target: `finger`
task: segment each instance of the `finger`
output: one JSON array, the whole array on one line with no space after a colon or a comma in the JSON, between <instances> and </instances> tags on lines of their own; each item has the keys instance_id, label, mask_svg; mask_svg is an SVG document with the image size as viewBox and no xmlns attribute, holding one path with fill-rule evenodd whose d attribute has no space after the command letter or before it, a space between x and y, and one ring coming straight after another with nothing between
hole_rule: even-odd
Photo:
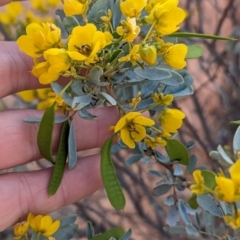
<instances>
[{"instance_id":1,"label":"finger","mask_svg":"<svg viewBox=\"0 0 240 240\"><path fill-rule=\"evenodd\" d=\"M11 226L21 219L26 219L27 214L30 212L34 214L46 214L64 206L77 201L91 194L101 187L102 183L100 173L99 161L100 159L100 155L95 155L86 157L80 160L75 168L71 171L67 170L65 171L63 179L59 188L55 195L48 197L47 190L53 168L52 168L31 172L5 174L0 176L0 219L5 220L0 222L0 231L1 231Z\"/></svg>"},{"instance_id":2,"label":"finger","mask_svg":"<svg viewBox=\"0 0 240 240\"><path fill-rule=\"evenodd\" d=\"M33 64L33 60L22 52L19 49L16 43L12 42L0 42L0 75L1 77L0 82L1 86L0 91L0 98L4 97L8 95L13 94L20 91L39 88L48 87L48 85L41 85L36 77L31 74ZM62 81L64 78L65 82L67 78L62 77Z\"/></svg>"},{"instance_id":3,"label":"finger","mask_svg":"<svg viewBox=\"0 0 240 240\"><path fill-rule=\"evenodd\" d=\"M23 119L30 117L40 117L41 111L27 109L29 110L11 110L0 113L0 144L1 148L0 155L0 169L5 169L39 159L41 158L37 145L37 133L39 128L39 124L31 124L23 122ZM118 119L119 115L117 108L113 107L94 108L90 111L97 116L97 120L85 120L77 116L74 117L76 137L78 150L82 150L101 147L107 138L112 135L112 131L108 131L108 127L115 124ZM61 124L56 124L54 128L53 139L53 153L56 154L61 132Z\"/></svg>"},{"instance_id":4,"label":"finger","mask_svg":"<svg viewBox=\"0 0 240 240\"><path fill-rule=\"evenodd\" d=\"M12 2L15 2L17 0L0 0L0 6L2 6ZM27 1L25 0L18 0L21 1Z\"/></svg>"}]
</instances>

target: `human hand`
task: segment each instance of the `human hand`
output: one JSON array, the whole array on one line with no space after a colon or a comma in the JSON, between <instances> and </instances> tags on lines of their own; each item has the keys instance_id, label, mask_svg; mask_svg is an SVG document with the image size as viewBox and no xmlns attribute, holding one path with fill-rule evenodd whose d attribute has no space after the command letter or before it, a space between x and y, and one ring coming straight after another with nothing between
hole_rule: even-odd
<instances>
[{"instance_id":1,"label":"human hand","mask_svg":"<svg viewBox=\"0 0 240 240\"><path fill-rule=\"evenodd\" d=\"M0 175L0 231L4 230L20 220L25 218L29 212L36 214L45 214L53 211L63 206L77 201L91 194L101 187L102 183L100 173L100 154L93 155L81 158L76 167L70 171L66 169L62 182L57 192L54 196L49 197L47 193L48 184L51 176L52 168L45 169L31 172L14 172ZM25 123L22 120L28 117L38 117L42 115L41 111L30 109L22 110L11 110L0 112L0 170L13 167L42 158L37 146L36 138L38 129L38 125ZM33 64L32 59L19 51L17 45L12 42L0 42L0 98L23 90L41 88L38 79L31 75L30 71ZM103 146L104 141L112 134L108 131L108 127L115 124L118 119L119 115L115 107L93 109L92 113L98 116L98 120L90 121L75 117L75 122L78 150L84 150ZM56 125L54 130L53 139L53 152L56 153L57 143L60 136L60 125ZM0 5L4 3L0 1Z\"/></svg>"}]
</instances>

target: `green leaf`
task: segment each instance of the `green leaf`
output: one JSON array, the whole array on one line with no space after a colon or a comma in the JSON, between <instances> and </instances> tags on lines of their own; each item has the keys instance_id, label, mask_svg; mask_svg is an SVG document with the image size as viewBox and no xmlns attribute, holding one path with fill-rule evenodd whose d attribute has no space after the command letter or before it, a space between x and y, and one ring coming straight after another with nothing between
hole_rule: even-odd
<instances>
[{"instance_id":1,"label":"green leaf","mask_svg":"<svg viewBox=\"0 0 240 240\"><path fill-rule=\"evenodd\" d=\"M70 17L66 17L63 19L63 23L66 30L69 34L71 33L72 29L80 25L77 19L73 16L68 16Z\"/></svg>"},{"instance_id":2,"label":"green leaf","mask_svg":"<svg viewBox=\"0 0 240 240\"><path fill-rule=\"evenodd\" d=\"M198 208L198 204L196 198L197 200L197 197L194 193L188 201L189 206L193 209L197 209Z\"/></svg>"},{"instance_id":3,"label":"green leaf","mask_svg":"<svg viewBox=\"0 0 240 240\"><path fill-rule=\"evenodd\" d=\"M214 172L207 170L200 170L201 172L202 177L203 175L204 181L204 185L208 188L213 190L215 188L216 184L216 179L215 181L216 174Z\"/></svg>"},{"instance_id":4,"label":"green leaf","mask_svg":"<svg viewBox=\"0 0 240 240\"><path fill-rule=\"evenodd\" d=\"M74 125L73 121L71 121L69 133L68 144L68 163L69 169L73 169L76 166L77 162L77 152L76 139Z\"/></svg>"},{"instance_id":5,"label":"green leaf","mask_svg":"<svg viewBox=\"0 0 240 240\"><path fill-rule=\"evenodd\" d=\"M76 214L73 214L69 215L61 219L60 220L60 227L62 227L72 224L76 221L78 215Z\"/></svg>"},{"instance_id":6,"label":"green leaf","mask_svg":"<svg viewBox=\"0 0 240 240\"><path fill-rule=\"evenodd\" d=\"M112 54L109 62L111 63L116 59L118 59L120 55L123 51L122 49L117 49L117 50L112 53L114 54Z\"/></svg>"},{"instance_id":7,"label":"green leaf","mask_svg":"<svg viewBox=\"0 0 240 240\"><path fill-rule=\"evenodd\" d=\"M235 120L237 121L230 121L230 124L235 124L240 125L240 120Z\"/></svg>"},{"instance_id":8,"label":"green leaf","mask_svg":"<svg viewBox=\"0 0 240 240\"><path fill-rule=\"evenodd\" d=\"M78 111L79 116L82 118L89 120L93 120L97 119L97 116L94 115L89 112L84 108L82 108L82 109Z\"/></svg>"},{"instance_id":9,"label":"green leaf","mask_svg":"<svg viewBox=\"0 0 240 240\"><path fill-rule=\"evenodd\" d=\"M191 236L197 236L195 237L199 236L199 232L198 231L193 225L189 224L187 224L186 227L186 233Z\"/></svg>"},{"instance_id":10,"label":"green leaf","mask_svg":"<svg viewBox=\"0 0 240 240\"><path fill-rule=\"evenodd\" d=\"M52 137L54 125L54 120L55 112L54 108L55 106L55 102L53 105L46 110L44 114L40 123L40 124L37 137L37 142L39 150L42 156L43 157L53 163L55 162L52 153Z\"/></svg>"},{"instance_id":11,"label":"green leaf","mask_svg":"<svg viewBox=\"0 0 240 240\"><path fill-rule=\"evenodd\" d=\"M231 38L227 37L219 36L204 34L197 33L181 32L177 32L166 36L167 37L178 37L191 38L195 37L196 38L203 38L207 39L222 40L232 41L236 41L239 39Z\"/></svg>"},{"instance_id":12,"label":"green leaf","mask_svg":"<svg viewBox=\"0 0 240 240\"><path fill-rule=\"evenodd\" d=\"M139 67L140 68L135 68L134 71L138 76L144 79L147 79L153 81L160 81L164 79L169 78L171 77L171 73L167 70L162 68L152 67L148 67L150 68L143 69Z\"/></svg>"},{"instance_id":13,"label":"green leaf","mask_svg":"<svg viewBox=\"0 0 240 240\"><path fill-rule=\"evenodd\" d=\"M113 137L109 137L105 142L102 148L101 153L101 163L100 165L101 169L101 173L104 185L110 202L113 207L119 210L123 209L125 206L125 197L122 190L119 182L117 178L114 166L111 157L111 149Z\"/></svg>"},{"instance_id":14,"label":"green leaf","mask_svg":"<svg viewBox=\"0 0 240 240\"><path fill-rule=\"evenodd\" d=\"M61 182L63 175L67 157L68 153L68 143L69 129L69 125L68 121L65 121L63 125L62 130L59 147L57 156L55 164L53 171L48 189L48 193L50 196L55 194Z\"/></svg>"},{"instance_id":15,"label":"green leaf","mask_svg":"<svg viewBox=\"0 0 240 240\"><path fill-rule=\"evenodd\" d=\"M182 165L186 165L186 167L189 163L189 155L187 150L185 146L177 140L175 139L165 139L167 143L167 146L166 144L165 148L167 152L169 157L170 157L171 161L179 161Z\"/></svg>"},{"instance_id":16,"label":"green leaf","mask_svg":"<svg viewBox=\"0 0 240 240\"><path fill-rule=\"evenodd\" d=\"M202 56L204 51L202 47L198 45L188 45L187 48L188 46L188 51L186 57L184 58L189 59L193 59L198 58Z\"/></svg>"},{"instance_id":17,"label":"green leaf","mask_svg":"<svg viewBox=\"0 0 240 240\"><path fill-rule=\"evenodd\" d=\"M111 238L112 237L116 238L117 239L121 238L125 233L122 228L118 227L114 227L116 228L113 228L109 230L102 234L95 236L89 240L107 240Z\"/></svg>"}]
</instances>

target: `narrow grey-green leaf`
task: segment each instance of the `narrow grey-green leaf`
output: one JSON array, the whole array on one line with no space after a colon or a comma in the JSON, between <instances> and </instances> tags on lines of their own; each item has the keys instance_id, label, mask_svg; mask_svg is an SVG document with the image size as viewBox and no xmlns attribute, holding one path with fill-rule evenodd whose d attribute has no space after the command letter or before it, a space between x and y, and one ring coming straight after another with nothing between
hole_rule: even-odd
<instances>
[{"instance_id":1,"label":"narrow grey-green leaf","mask_svg":"<svg viewBox=\"0 0 240 240\"><path fill-rule=\"evenodd\" d=\"M172 205L168 211L166 219L166 224L168 224L170 226L174 226L178 223L179 219L179 214L178 209L176 205Z\"/></svg>"},{"instance_id":2,"label":"narrow grey-green leaf","mask_svg":"<svg viewBox=\"0 0 240 240\"><path fill-rule=\"evenodd\" d=\"M217 148L218 151L223 160L230 165L234 164L233 163L233 162L229 156L228 156L220 144ZM233 141L234 143L234 140Z\"/></svg>"},{"instance_id":3,"label":"narrow grey-green leaf","mask_svg":"<svg viewBox=\"0 0 240 240\"><path fill-rule=\"evenodd\" d=\"M190 157L189 164L187 166L186 171L187 173L191 173L195 170L195 166L198 160L197 156L195 155L191 155Z\"/></svg>"},{"instance_id":4,"label":"narrow grey-green leaf","mask_svg":"<svg viewBox=\"0 0 240 240\"><path fill-rule=\"evenodd\" d=\"M78 111L79 116L82 118L90 120L94 120L97 119L97 116L94 115L89 112L84 108L82 108L82 109Z\"/></svg>"},{"instance_id":5,"label":"narrow grey-green leaf","mask_svg":"<svg viewBox=\"0 0 240 240\"><path fill-rule=\"evenodd\" d=\"M122 228L118 227L114 227L116 228L113 228L109 230L102 234L95 236L89 240L106 240L111 238L112 237L116 238L117 239L121 238L125 233Z\"/></svg>"},{"instance_id":6,"label":"narrow grey-green leaf","mask_svg":"<svg viewBox=\"0 0 240 240\"><path fill-rule=\"evenodd\" d=\"M154 81L160 81L164 79L169 78L171 77L171 73L167 70L162 68L155 67L151 67L144 69L140 68L135 68L134 71L138 76L144 79L146 79Z\"/></svg>"},{"instance_id":7,"label":"narrow grey-green leaf","mask_svg":"<svg viewBox=\"0 0 240 240\"><path fill-rule=\"evenodd\" d=\"M93 222L87 221L86 235L88 239L92 239L90 238L94 237L95 234L94 229L92 223Z\"/></svg>"},{"instance_id":8,"label":"narrow grey-green leaf","mask_svg":"<svg viewBox=\"0 0 240 240\"><path fill-rule=\"evenodd\" d=\"M199 232L198 231L193 225L189 224L187 224L186 227L186 231L188 235L193 236L197 236L195 237L199 236Z\"/></svg>"},{"instance_id":9,"label":"narrow grey-green leaf","mask_svg":"<svg viewBox=\"0 0 240 240\"><path fill-rule=\"evenodd\" d=\"M50 196L55 194L61 182L63 175L67 157L68 153L68 143L69 129L69 125L68 121L65 121L63 125L62 130L58 152L55 164L52 175L50 181L48 189L48 193Z\"/></svg>"},{"instance_id":10,"label":"narrow grey-green leaf","mask_svg":"<svg viewBox=\"0 0 240 240\"><path fill-rule=\"evenodd\" d=\"M137 154L130 156L126 161L126 165L129 166L130 166L135 163L139 161L140 161L143 156L142 154Z\"/></svg>"},{"instance_id":11,"label":"narrow grey-green leaf","mask_svg":"<svg viewBox=\"0 0 240 240\"><path fill-rule=\"evenodd\" d=\"M235 124L240 125L240 120L235 120L237 121L230 121L231 124Z\"/></svg>"},{"instance_id":12,"label":"narrow grey-green leaf","mask_svg":"<svg viewBox=\"0 0 240 240\"><path fill-rule=\"evenodd\" d=\"M196 224L196 225L198 229L201 229L201 223L199 215L198 211L197 213L196 211L194 216Z\"/></svg>"},{"instance_id":13,"label":"narrow grey-green leaf","mask_svg":"<svg viewBox=\"0 0 240 240\"><path fill-rule=\"evenodd\" d=\"M233 142L233 150L235 155L237 155L238 151L240 151L240 126L239 126L236 131L234 135Z\"/></svg>"},{"instance_id":14,"label":"narrow grey-green leaf","mask_svg":"<svg viewBox=\"0 0 240 240\"><path fill-rule=\"evenodd\" d=\"M205 34L196 33L182 32L176 32L166 36L167 37L176 37L193 38L203 38L207 39L222 40L233 41L237 41L237 39L233 38L226 37L220 36L211 35Z\"/></svg>"},{"instance_id":15,"label":"narrow grey-green leaf","mask_svg":"<svg viewBox=\"0 0 240 240\"><path fill-rule=\"evenodd\" d=\"M173 171L174 176L182 176L183 175L183 171L181 167L182 166L176 165L174 169L174 173Z\"/></svg>"},{"instance_id":16,"label":"narrow grey-green leaf","mask_svg":"<svg viewBox=\"0 0 240 240\"><path fill-rule=\"evenodd\" d=\"M172 227L163 227L164 230L170 233L176 234L185 233L186 233L186 229L185 226L174 226Z\"/></svg>"},{"instance_id":17,"label":"narrow grey-green leaf","mask_svg":"<svg viewBox=\"0 0 240 240\"><path fill-rule=\"evenodd\" d=\"M54 159L52 155L52 137L54 125L55 109L54 111L55 104L54 104L46 110L44 114L40 123L40 124L37 137L37 142L40 153L42 156L51 162L54 163Z\"/></svg>"},{"instance_id":18,"label":"narrow grey-green leaf","mask_svg":"<svg viewBox=\"0 0 240 240\"><path fill-rule=\"evenodd\" d=\"M130 229L118 240L128 240L130 238L132 234L132 230Z\"/></svg>"},{"instance_id":19,"label":"narrow grey-green leaf","mask_svg":"<svg viewBox=\"0 0 240 240\"><path fill-rule=\"evenodd\" d=\"M93 67L92 67L88 75L88 78L89 82L93 83L94 84L98 84L100 82L100 78L103 74L103 70L100 66L96 65Z\"/></svg>"},{"instance_id":20,"label":"narrow grey-green leaf","mask_svg":"<svg viewBox=\"0 0 240 240\"><path fill-rule=\"evenodd\" d=\"M80 25L79 24L79 23L77 19L73 16L68 16L70 17L66 17L63 19L63 23L65 28L69 34L71 33L72 29Z\"/></svg>"},{"instance_id":21,"label":"narrow grey-green leaf","mask_svg":"<svg viewBox=\"0 0 240 240\"><path fill-rule=\"evenodd\" d=\"M175 87L180 85L180 84L184 83L184 78L177 72L173 70L167 69L171 75L170 77L159 81L162 82L160 83L167 85L167 86L171 86Z\"/></svg>"},{"instance_id":22,"label":"narrow grey-green leaf","mask_svg":"<svg viewBox=\"0 0 240 240\"><path fill-rule=\"evenodd\" d=\"M172 189L172 184L161 184L159 185L153 189L153 195L158 196L165 194L170 191L171 187Z\"/></svg>"},{"instance_id":23,"label":"narrow grey-green leaf","mask_svg":"<svg viewBox=\"0 0 240 240\"><path fill-rule=\"evenodd\" d=\"M228 235L227 236L227 240L234 240L234 238L232 236Z\"/></svg>"},{"instance_id":24,"label":"narrow grey-green leaf","mask_svg":"<svg viewBox=\"0 0 240 240\"><path fill-rule=\"evenodd\" d=\"M101 163L100 165L103 182L110 202L113 207L119 210L124 209L125 205L125 197L121 188L121 186L117 178L115 170L114 165L111 158L111 149L113 137L109 137L105 142L102 148L101 153Z\"/></svg>"},{"instance_id":25,"label":"narrow grey-green leaf","mask_svg":"<svg viewBox=\"0 0 240 240\"><path fill-rule=\"evenodd\" d=\"M91 100L92 100L92 96L89 94L90 95L85 95L77 97L74 97L72 102L72 106L73 110L75 110L76 111L81 109L90 104Z\"/></svg>"},{"instance_id":26,"label":"narrow grey-green leaf","mask_svg":"<svg viewBox=\"0 0 240 240\"><path fill-rule=\"evenodd\" d=\"M76 224L71 224L67 225L60 227L58 231L51 236L53 237L57 240L63 240L72 239L73 237L76 233L78 229L78 225Z\"/></svg>"},{"instance_id":27,"label":"narrow grey-green leaf","mask_svg":"<svg viewBox=\"0 0 240 240\"><path fill-rule=\"evenodd\" d=\"M104 99L110 103L111 105L115 106L117 104L116 101L113 97L108 94L104 92L100 92L98 95L99 97Z\"/></svg>"},{"instance_id":28,"label":"narrow grey-green leaf","mask_svg":"<svg viewBox=\"0 0 240 240\"><path fill-rule=\"evenodd\" d=\"M68 163L69 169L73 169L76 166L77 162L77 152L76 139L74 125L73 121L71 121L69 133L68 142L68 161L69 161Z\"/></svg>"},{"instance_id":29,"label":"narrow grey-green leaf","mask_svg":"<svg viewBox=\"0 0 240 240\"><path fill-rule=\"evenodd\" d=\"M115 8L114 6L112 21L113 29L115 30L117 27L118 26L120 25L121 17L122 17L122 13L120 7L120 0L117 0L115 3Z\"/></svg>"},{"instance_id":30,"label":"narrow grey-green leaf","mask_svg":"<svg viewBox=\"0 0 240 240\"><path fill-rule=\"evenodd\" d=\"M35 124L36 123L40 123L42 119L43 118L33 117L27 117L29 118L25 118L23 121L27 123L31 123ZM54 123L61 123L67 120L69 118L66 116L55 116L54 121Z\"/></svg>"},{"instance_id":31,"label":"narrow grey-green leaf","mask_svg":"<svg viewBox=\"0 0 240 240\"><path fill-rule=\"evenodd\" d=\"M165 148L172 162L173 161L179 161L182 165L186 165L186 167L189 163L189 155L187 150L185 146L177 140L175 139L165 139L167 143L167 146L166 144Z\"/></svg>"},{"instance_id":32,"label":"narrow grey-green leaf","mask_svg":"<svg viewBox=\"0 0 240 240\"><path fill-rule=\"evenodd\" d=\"M88 13L87 19L88 17L89 22L92 22L96 24L94 25L96 25L101 22L100 16L105 16L107 13L107 9L108 1L106 0L99 0L95 2L90 9Z\"/></svg>"},{"instance_id":33,"label":"narrow grey-green leaf","mask_svg":"<svg viewBox=\"0 0 240 240\"><path fill-rule=\"evenodd\" d=\"M115 50L111 56L110 60L111 64L113 61L118 59L121 53L123 53L123 50L121 49L117 49L116 52Z\"/></svg>"},{"instance_id":34,"label":"narrow grey-green leaf","mask_svg":"<svg viewBox=\"0 0 240 240\"><path fill-rule=\"evenodd\" d=\"M202 56L204 51L202 47L199 45L188 45L187 48L188 46L188 51L186 57L184 58L189 59L193 59L198 58Z\"/></svg>"},{"instance_id":35,"label":"narrow grey-green leaf","mask_svg":"<svg viewBox=\"0 0 240 240\"><path fill-rule=\"evenodd\" d=\"M190 224L190 225L192 224L190 219L187 213L186 207L185 206L185 202L184 204L183 200L180 199L178 202L178 207L180 215L182 219L185 223L186 224Z\"/></svg>"},{"instance_id":36,"label":"narrow grey-green leaf","mask_svg":"<svg viewBox=\"0 0 240 240\"><path fill-rule=\"evenodd\" d=\"M151 175L157 177L162 177L162 174L159 172L155 170L149 170L149 175Z\"/></svg>"},{"instance_id":37,"label":"narrow grey-green leaf","mask_svg":"<svg viewBox=\"0 0 240 240\"><path fill-rule=\"evenodd\" d=\"M174 195L169 195L168 197L164 199L163 203L165 204L163 205L170 206L171 206L175 204L175 200Z\"/></svg>"},{"instance_id":38,"label":"narrow grey-green leaf","mask_svg":"<svg viewBox=\"0 0 240 240\"><path fill-rule=\"evenodd\" d=\"M213 215L213 216L222 217L223 217L223 213L220 208L220 207L216 201L214 200L212 196L208 194L203 194L205 195L198 195L197 198L197 202L199 206L207 212Z\"/></svg>"},{"instance_id":39,"label":"narrow grey-green leaf","mask_svg":"<svg viewBox=\"0 0 240 240\"><path fill-rule=\"evenodd\" d=\"M78 215L76 214L73 214L69 215L61 219L60 220L60 227L62 227L66 226L70 224L73 224L76 220Z\"/></svg>"}]
</instances>

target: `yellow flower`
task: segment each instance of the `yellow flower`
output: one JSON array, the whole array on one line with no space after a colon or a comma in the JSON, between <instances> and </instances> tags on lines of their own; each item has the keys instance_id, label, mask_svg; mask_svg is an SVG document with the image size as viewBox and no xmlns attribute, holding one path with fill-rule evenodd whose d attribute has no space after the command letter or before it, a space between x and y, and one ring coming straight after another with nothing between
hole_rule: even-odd
<instances>
[{"instance_id":1,"label":"yellow flower","mask_svg":"<svg viewBox=\"0 0 240 240\"><path fill-rule=\"evenodd\" d=\"M109 24L112 18L112 11L109 9L108 8L108 12L107 16L104 16L100 17L101 20L107 24Z\"/></svg>"},{"instance_id":2,"label":"yellow flower","mask_svg":"<svg viewBox=\"0 0 240 240\"><path fill-rule=\"evenodd\" d=\"M158 3L163 3L169 0L148 0L148 2L145 8L146 12L149 13L150 13L154 6Z\"/></svg>"},{"instance_id":3,"label":"yellow flower","mask_svg":"<svg viewBox=\"0 0 240 240\"><path fill-rule=\"evenodd\" d=\"M125 56L120 58L119 61L120 62L126 62L130 61L133 65L136 65L137 63L137 61L141 60L140 54L138 53L139 51L139 47L141 46L137 45L134 45L134 46L131 50L129 54Z\"/></svg>"},{"instance_id":4,"label":"yellow flower","mask_svg":"<svg viewBox=\"0 0 240 240\"><path fill-rule=\"evenodd\" d=\"M225 221L231 228L236 229L240 228L240 210L238 209L237 213L234 217L232 216L223 216L223 218Z\"/></svg>"},{"instance_id":5,"label":"yellow flower","mask_svg":"<svg viewBox=\"0 0 240 240\"><path fill-rule=\"evenodd\" d=\"M185 59L188 49L186 45L184 44L176 44L174 45L169 47L163 55L163 60L171 67L177 69L181 69L185 67L186 65L186 63Z\"/></svg>"},{"instance_id":6,"label":"yellow flower","mask_svg":"<svg viewBox=\"0 0 240 240\"><path fill-rule=\"evenodd\" d=\"M51 23L42 23L42 25L36 23L32 23L27 26L26 31L27 35L23 35L18 38L17 43L20 49L28 55L34 58L36 58L42 56L43 52L50 48L53 48L58 46L60 42L61 38L61 30L55 25Z\"/></svg>"},{"instance_id":7,"label":"yellow flower","mask_svg":"<svg viewBox=\"0 0 240 240\"><path fill-rule=\"evenodd\" d=\"M144 143L149 147L153 149L154 149L158 146L166 146L167 144L167 143L163 138L162 140L162 136L156 136L155 138L151 137L147 137L144 139Z\"/></svg>"},{"instance_id":8,"label":"yellow flower","mask_svg":"<svg viewBox=\"0 0 240 240\"><path fill-rule=\"evenodd\" d=\"M235 183L236 184L239 186L240 186L240 159L239 159L229 168L228 172L229 171L231 178Z\"/></svg>"},{"instance_id":9,"label":"yellow flower","mask_svg":"<svg viewBox=\"0 0 240 240\"><path fill-rule=\"evenodd\" d=\"M127 21L121 21L121 25L123 25L118 27L117 28L116 30L119 35L123 35L123 41L132 42L138 35L140 31L140 27L136 25L136 18L129 18L128 16Z\"/></svg>"},{"instance_id":10,"label":"yellow flower","mask_svg":"<svg viewBox=\"0 0 240 240\"><path fill-rule=\"evenodd\" d=\"M167 1L163 1L156 4L151 11L148 17L148 21L153 24L159 35L165 35L170 34L176 31L180 28L179 25L185 18L185 13L182 9L177 7L178 4L178 0L169 0Z\"/></svg>"},{"instance_id":11,"label":"yellow flower","mask_svg":"<svg viewBox=\"0 0 240 240\"><path fill-rule=\"evenodd\" d=\"M72 33L69 38L68 47L68 53L71 58L78 61L83 61L87 63L93 63L97 61L98 60L97 53L103 49L109 42L109 32L105 33L98 31L97 30L96 26L92 24L87 24L84 26L79 26L75 27L72 31Z\"/></svg>"},{"instance_id":12,"label":"yellow flower","mask_svg":"<svg viewBox=\"0 0 240 240\"><path fill-rule=\"evenodd\" d=\"M48 10L50 6L51 7L58 7L60 5L61 1L59 0L32 0L31 3L32 8L38 10L38 11L42 11L44 12Z\"/></svg>"},{"instance_id":13,"label":"yellow flower","mask_svg":"<svg viewBox=\"0 0 240 240\"><path fill-rule=\"evenodd\" d=\"M39 82L42 84L48 84L52 82L57 80L61 74L62 74L70 68L71 64L71 60L68 55L66 50L64 49L52 48L44 52L44 57L46 61L38 63L33 66L32 73L35 76L39 78Z\"/></svg>"},{"instance_id":14,"label":"yellow flower","mask_svg":"<svg viewBox=\"0 0 240 240\"><path fill-rule=\"evenodd\" d=\"M64 0L64 7L63 9L66 16L81 15L81 14L85 15L88 10L88 7L91 1L89 0Z\"/></svg>"},{"instance_id":15,"label":"yellow flower","mask_svg":"<svg viewBox=\"0 0 240 240\"><path fill-rule=\"evenodd\" d=\"M191 191L195 194L202 194L206 192L204 183L204 179L202 175L200 170L196 170L193 172L193 176L195 183L196 184L192 184L190 187Z\"/></svg>"},{"instance_id":16,"label":"yellow flower","mask_svg":"<svg viewBox=\"0 0 240 240\"><path fill-rule=\"evenodd\" d=\"M131 106L135 108L136 108L136 107L141 101L141 92L138 92L137 96L133 98L132 99L130 103L128 104Z\"/></svg>"},{"instance_id":17,"label":"yellow flower","mask_svg":"<svg viewBox=\"0 0 240 240\"><path fill-rule=\"evenodd\" d=\"M143 140L146 135L146 130L145 126L151 126L155 124L153 120L143 116L138 112L129 112L118 121L114 129L114 133L120 132L120 138L123 142L125 144L130 148L135 148L135 142L139 142L139 141Z\"/></svg>"},{"instance_id":18,"label":"yellow flower","mask_svg":"<svg viewBox=\"0 0 240 240\"><path fill-rule=\"evenodd\" d=\"M144 60L147 64L151 65L154 65L156 63L157 57L157 51L155 47L156 46L150 45L152 46L146 45L142 47L141 47L139 51L140 53L140 55L143 61Z\"/></svg>"},{"instance_id":19,"label":"yellow flower","mask_svg":"<svg viewBox=\"0 0 240 240\"><path fill-rule=\"evenodd\" d=\"M240 196L239 194L237 195L236 193L236 189L235 184L233 180L225 177L223 176L219 176L215 178L216 180L217 185L214 191L218 198L219 199L223 201L230 202L234 202L238 200L240 200Z\"/></svg>"},{"instance_id":20,"label":"yellow flower","mask_svg":"<svg viewBox=\"0 0 240 240\"><path fill-rule=\"evenodd\" d=\"M36 98L36 94L34 90L27 90L19 92L17 94L22 100L26 102L30 102L32 101Z\"/></svg>"},{"instance_id":21,"label":"yellow flower","mask_svg":"<svg viewBox=\"0 0 240 240\"><path fill-rule=\"evenodd\" d=\"M58 220L57 219L54 223L53 221L51 217L52 216L45 215L47 216L39 215L35 216L31 213L29 213L27 220L29 224L29 225L35 232L40 233L45 236L48 237L49 237L55 233L59 229L60 225L60 221Z\"/></svg>"},{"instance_id":22,"label":"yellow flower","mask_svg":"<svg viewBox=\"0 0 240 240\"><path fill-rule=\"evenodd\" d=\"M166 108L159 116L159 120L162 126L163 130L170 133L175 133L182 125L182 121L184 117L185 119L185 114L181 111L177 109L172 109Z\"/></svg>"},{"instance_id":23,"label":"yellow flower","mask_svg":"<svg viewBox=\"0 0 240 240\"><path fill-rule=\"evenodd\" d=\"M171 104L174 98L173 95L169 94L165 95L162 93L155 93L154 92L153 97L154 102L158 103L160 106L164 105L162 106L167 106Z\"/></svg>"},{"instance_id":24,"label":"yellow flower","mask_svg":"<svg viewBox=\"0 0 240 240\"><path fill-rule=\"evenodd\" d=\"M11 2L13 3L9 3L6 7L6 11L2 13L0 13L0 21L4 24L16 24L19 20L19 16L23 11L23 7L20 3L16 2Z\"/></svg>"},{"instance_id":25,"label":"yellow flower","mask_svg":"<svg viewBox=\"0 0 240 240\"><path fill-rule=\"evenodd\" d=\"M121 1L120 4L120 8L123 15L127 17L134 18L139 18L141 14L141 12L146 5L147 4L147 0L127 0L125 1Z\"/></svg>"},{"instance_id":26,"label":"yellow flower","mask_svg":"<svg viewBox=\"0 0 240 240\"><path fill-rule=\"evenodd\" d=\"M14 232L15 238L13 239L21 239L25 234L26 236L26 234L28 230L29 223L27 222L23 223L17 223L14 228Z\"/></svg>"}]
</instances>

